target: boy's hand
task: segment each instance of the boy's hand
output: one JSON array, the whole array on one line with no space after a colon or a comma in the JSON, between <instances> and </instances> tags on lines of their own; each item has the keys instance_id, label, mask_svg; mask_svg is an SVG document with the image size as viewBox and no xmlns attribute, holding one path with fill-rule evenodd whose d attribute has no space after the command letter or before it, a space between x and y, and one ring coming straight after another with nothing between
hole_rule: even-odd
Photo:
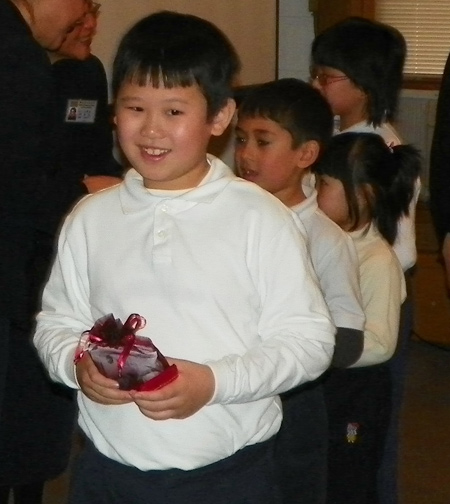
<instances>
[{"instance_id":1,"label":"boy's hand","mask_svg":"<svg viewBox=\"0 0 450 504\"><path fill-rule=\"evenodd\" d=\"M97 175L95 176L85 176L82 182L83 182L87 189L90 194L97 192L101 190L118 184L122 182L121 178L111 176L103 175Z\"/></svg>"},{"instance_id":2,"label":"boy's hand","mask_svg":"<svg viewBox=\"0 0 450 504\"><path fill-rule=\"evenodd\" d=\"M106 377L100 373L88 353L86 352L81 359L76 365L76 374L78 382L84 394L90 399L95 402L106 405L120 405L132 402L129 391L120 390L117 381Z\"/></svg>"},{"instance_id":3,"label":"boy's hand","mask_svg":"<svg viewBox=\"0 0 450 504\"><path fill-rule=\"evenodd\" d=\"M156 391L144 392L130 391L130 393L141 412L146 416L154 420L179 419L187 418L195 413L205 405L211 398L214 392L215 386L214 376L211 370L208 366L189 361L174 359L168 359L169 363L177 366L179 375L173 382Z\"/></svg>"}]
</instances>

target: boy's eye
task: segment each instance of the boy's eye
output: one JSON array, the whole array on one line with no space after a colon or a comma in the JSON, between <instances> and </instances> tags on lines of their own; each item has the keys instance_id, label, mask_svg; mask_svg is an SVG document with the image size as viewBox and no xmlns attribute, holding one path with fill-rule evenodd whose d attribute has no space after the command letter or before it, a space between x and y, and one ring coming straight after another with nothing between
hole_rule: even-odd
<instances>
[{"instance_id":1,"label":"boy's eye","mask_svg":"<svg viewBox=\"0 0 450 504\"><path fill-rule=\"evenodd\" d=\"M127 109L135 112L142 112L143 110L143 108L142 107L134 106L130 106L128 107L127 108Z\"/></svg>"},{"instance_id":2,"label":"boy's eye","mask_svg":"<svg viewBox=\"0 0 450 504\"><path fill-rule=\"evenodd\" d=\"M265 146L269 145L270 142L266 140L260 139L261 140L257 140L257 144L260 146Z\"/></svg>"},{"instance_id":3,"label":"boy's eye","mask_svg":"<svg viewBox=\"0 0 450 504\"><path fill-rule=\"evenodd\" d=\"M176 109L171 109L168 111L168 115L175 116L181 115L183 113L180 110Z\"/></svg>"},{"instance_id":4,"label":"boy's eye","mask_svg":"<svg viewBox=\"0 0 450 504\"><path fill-rule=\"evenodd\" d=\"M245 142L245 138L238 136L236 136L235 139L235 143L238 144L244 144Z\"/></svg>"}]
</instances>

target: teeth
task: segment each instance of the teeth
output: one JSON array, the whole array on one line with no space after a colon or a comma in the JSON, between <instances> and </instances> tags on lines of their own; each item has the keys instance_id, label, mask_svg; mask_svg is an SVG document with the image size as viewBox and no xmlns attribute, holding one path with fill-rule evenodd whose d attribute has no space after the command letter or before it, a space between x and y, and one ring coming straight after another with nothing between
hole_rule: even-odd
<instances>
[{"instance_id":1,"label":"teeth","mask_svg":"<svg viewBox=\"0 0 450 504\"><path fill-rule=\"evenodd\" d=\"M144 148L143 150L148 154L154 156L159 156L168 152L170 151L167 149L149 148Z\"/></svg>"}]
</instances>

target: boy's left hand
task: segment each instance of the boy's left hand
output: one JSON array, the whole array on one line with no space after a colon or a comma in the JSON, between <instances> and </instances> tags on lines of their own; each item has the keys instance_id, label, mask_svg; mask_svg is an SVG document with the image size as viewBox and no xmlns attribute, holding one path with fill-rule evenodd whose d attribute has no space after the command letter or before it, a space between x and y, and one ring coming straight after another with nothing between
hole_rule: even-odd
<instances>
[{"instance_id":1,"label":"boy's left hand","mask_svg":"<svg viewBox=\"0 0 450 504\"><path fill-rule=\"evenodd\" d=\"M154 420L179 419L187 418L195 413L200 409L210 400L213 395L215 387L214 376L211 369L205 365L183 360L173 359L168 359L170 364L176 364L178 371L178 376L174 381L160 389L155 391L146 392L130 391L130 394L142 413L146 416Z\"/></svg>"},{"instance_id":2,"label":"boy's left hand","mask_svg":"<svg viewBox=\"0 0 450 504\"><path fill-rule=\"evenodd\" d=\"M122 182L121 178L111 176L103 175L97 175L93 176L85 176L82 181L85 186L90 194L97 192L101 190L118 184Z\"/></svg>"}]
</instances>

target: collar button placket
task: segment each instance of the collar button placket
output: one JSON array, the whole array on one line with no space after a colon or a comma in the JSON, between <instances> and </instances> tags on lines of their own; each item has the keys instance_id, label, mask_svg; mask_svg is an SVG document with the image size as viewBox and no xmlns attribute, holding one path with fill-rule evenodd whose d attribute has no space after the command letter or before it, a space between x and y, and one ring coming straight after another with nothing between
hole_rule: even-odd
<instances>
[{"instance_id":1,"label":"collar button placket","mask_svg":"<svg viewBox=\"0 0 450 504\"><path fill-rule=\"evenodd\" d=\"M164 201L157 205L155 212L154 241L154 248L153 255L155 259L164 262L170 261L171 257L170 242L170 234L169 230L170 226L169 206Z\"/></svg>"}]
</instances>

